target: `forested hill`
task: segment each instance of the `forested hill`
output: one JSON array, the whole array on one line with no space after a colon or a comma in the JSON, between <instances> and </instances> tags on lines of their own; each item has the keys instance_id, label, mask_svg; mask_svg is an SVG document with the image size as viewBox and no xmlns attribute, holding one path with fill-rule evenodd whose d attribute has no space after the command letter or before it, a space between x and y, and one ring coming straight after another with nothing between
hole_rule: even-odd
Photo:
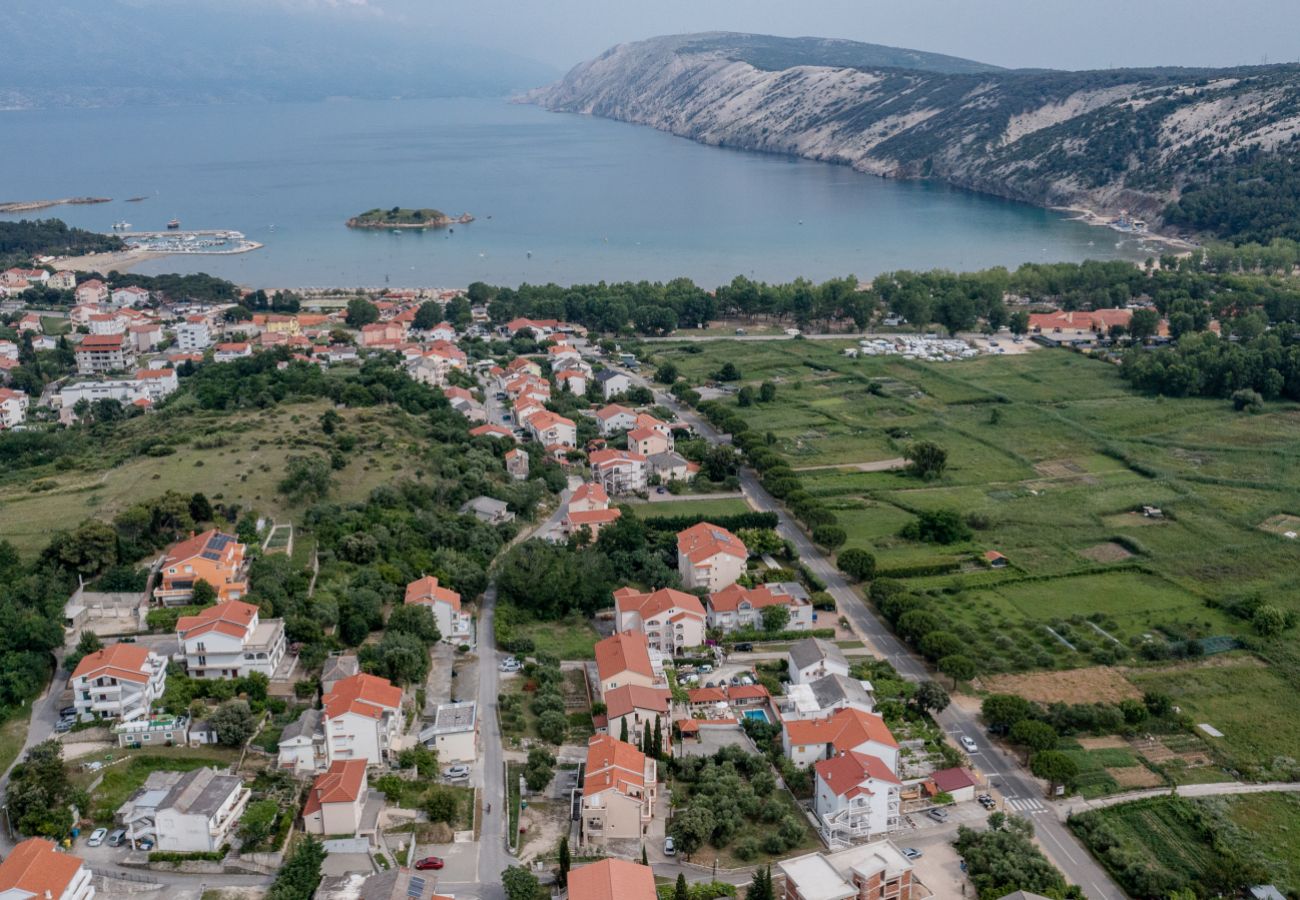
<instances>
[{"instance_id":1,"label":"forested hill","mask_svg":"<svg viewBox=\"0 0 1300 900\"><path fill-rule=\"evenodd\" d=\"M530 93L528 99L552 110L584 113L644 124L710 144L780 153L849 164L862 171L893 177L937 177L962 187L1041 205L1082 206L1113 215L1126 210L1151 222L1252 239L1300 235L1296 216L1278 212L1278 195L1294 195L1298 176L1293 160L1300 131L1300 66L1266 66L1227 70L1157 69L1070 72L1002 70L969 61L842 41L790 40L745 35L707 34L660 38L618 46L577 67L557 83ZM1204 184L1218 191L1200 196L1194 208L1175 207L1165 223L1168 206Z\"/></svg>"}]
</instances>

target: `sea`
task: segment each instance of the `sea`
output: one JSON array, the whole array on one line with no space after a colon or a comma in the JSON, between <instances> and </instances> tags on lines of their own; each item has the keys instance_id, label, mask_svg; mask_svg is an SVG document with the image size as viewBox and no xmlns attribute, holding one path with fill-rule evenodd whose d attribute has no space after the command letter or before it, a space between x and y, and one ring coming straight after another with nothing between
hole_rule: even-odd
<instances>
[{"instance_id":1,"label":"sea","mask_svg":"<svg viewBox=\"0 0 1300 900\"><path fill-rule=\"evenodd\" d=\"M641 126L573 114L559 114L501 99L372 100L179 107L0 112L0 200L38 200L79 196L113 197L108 204L54 207L24 216L57 217L77 226L106 232L122 220L138 231L160 231L174 217L187 229L236 229L265 247L239 256L175 255L137 265L138 273L207 272L252 287L451 287L479 281L502 285L690 278L709 289L740 275L771 281L874 275L899 268L968 270L1029 262L1148 258L1160 249L1146 241L1071 220L1067 215L930 183L880 179L843 166L707 146ZM423 233L349 230L345 220L372 207L429 207L476 216L472 224Z\"/></svg>"}]
</instances>

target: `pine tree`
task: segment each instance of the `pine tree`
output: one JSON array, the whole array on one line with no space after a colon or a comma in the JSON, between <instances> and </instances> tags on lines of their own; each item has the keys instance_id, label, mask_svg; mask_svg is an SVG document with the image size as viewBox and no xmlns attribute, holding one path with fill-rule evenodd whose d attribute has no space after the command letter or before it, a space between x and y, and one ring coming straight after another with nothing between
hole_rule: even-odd
<instances>
[{"instance_id":1,"label":"pine tree","mask_svg":"<svg viewBox=\"0 0 1300 900\"><path fill-rule=\"evenodd\" d=\"M561 888L567 887L567 878L571 864L571 859L567 834L561 840L559 848L559 871L557 881Z\"/></svg>"},{"instance_id":2,"label":"pine tree","mask_svg":"<svg viewBox=\"0 0 1300 900\"><path fill-rule=\"evenodd\" d=\"M657 716L654 723L653 740L653 756L657 759L662 759L664 750L663 743L663 736L661 722L660 718Z\"/></svg>"},{"instance_id":3,"label":"pine tree","mask_svg":"<svg viewBox=\"0 0 1300 900\"><path fill-rule=\"evenodd\" d=\"M746 900L774 900L770 865L764 868L757 869L754 874L750 885L746 893Z\"/></svg>"},{"instance_id":4,"label":"pine tree","mask_svg":"<svg viewBox=\"0 0 1300 900\"><path fill-rule=\"evenodd\" d=\"M641 853L641 864L647 866L648 866L648 859L645 845L643 843Z\"/></svg>"},{"instance_id":5,"label":"pine tree","mask_svg":"<svg viewBox=\"0 0 1300 900\"><path fill-rule=\"evenodd\" d=\"M622 742L627 743L629 739L628 726L626 717L621 719L620 735L619 740Z\"/></svg>"},{"instance_id":6,"label":"pine tree","mask_svg":"<svg viewBox=\"0 0 1300 900\"><path fill-rule=\"evenodd\" d=\"M645 755L650 755L653 749L651 725L648 719L644 725L643 733L641 739L641 750Z\"/></svg>"},{"instance_id":7,"label":"pine tree","mask_svg":"<svg viewBox=\"0 0 1300 900\"><path fill-rule=\"evenodd\" d=\"M689 891L684 873L678 873L674 895L674 900L689 900Z\"/></svg>"}]
</instances>

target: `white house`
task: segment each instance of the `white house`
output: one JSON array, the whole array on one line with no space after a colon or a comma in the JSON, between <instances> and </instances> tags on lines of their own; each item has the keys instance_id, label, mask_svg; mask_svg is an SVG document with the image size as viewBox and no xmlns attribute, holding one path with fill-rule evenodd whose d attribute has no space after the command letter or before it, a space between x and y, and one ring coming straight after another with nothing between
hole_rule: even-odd
<instances>
[{"instance_id":1,"label":"white house","mask_svg":"<svg viewBox=\"0 0 1300 900\"><path fill-rule=\"evenodd\" d=\"M528 419L526 423L534 438L545 447L559 446L568 447L577 447L576 425L572 420L549 411L544 411L535 414Z\"/></svg>"},{"instance_id":2,"label":"white house","mask_svg":"<svg viewBox=\"0 0 1300 900\"><path fill-rule=\"evenodd\" d=\"M831 846L846 845L856 839L876 837L897 829L899 820L901 782L893 769L878 757L855 751L851 751L815 763L814 809L822 823L821 829Z\"/></svg>"},{"instance_id":3,"label":"white house","mask_svg":"<svg viewBox=\"0 0 1300 900\"><path fill-rule=\"evenodd\" d=\"M607 735L596 735L589 741L583 785L580 836L583 844L598 843L610 840L637 840L647 835L653 818L657 791L657 762L631 745Z\"/></svg>"},{"instance_id":4,"label":"white house","mask_svg":"<svg viewBox=\"0 0 1300 900\"><path fill-rule=\"evenodd\" d=\"M477 737L478 731L477 704L471 700L466 702L439 704L433 724L422 730L419 735L420 741L438 751L440 763L446 761L469 763L477 759Z\"/></svg>"},{"instance_id":5,"label":"white house","mask_svg":"<svg viewBox=\"0 0 1300 900\"><path fill-rule=\"evenodd\" d=\"M213 343L212 334L207 318L202 316L191 316L175 328L178 350L189 352L201 352Z\"/></svg>"},{"instance_id":6,"label":"white house","mask_svg":"<svg viewBox=\"0 0 1300 900\"><path fill-rule=\"evenodd\" d=\"M406 585L404 604L409 605L424 605L429 607L437 624L442 639L456 644L467 642L471 635L470 616L461 610L461 597L459 593L440 586L437 577L426 576Z\"/></svg>"},{"instance_id":7,"label":"white house","mask_svg":"<svg viewBox=\"0 0 1300 900\"><path fill-rule=\"evenodd\" d=\"M75 299L77 303L92 306L97 306L108 301L110 296L108 286L98 279L91 279L78 286L75 290Z\"/></svg>"},{"instance_id":8,"label":"white house","mask_svg":"<svg viewBox=\"0 0 1300 900\"><path fill-rule=\"evenodd\" d=\"M283 619L260 620L259 607L236 599L205 608L195 615L178 618L176 631L181 654L185 657L190 676L196 678L241 678L255 672L272 677L286 653L286 640Z\"/></svg>"},{"instance_id":9,"label":"white house","mask_svg":"<svg viewBox=\"0 0 1300 900\"><path fill-rule=\"evenodd\" d=\"M127 319L112 313L94 313L89 318L89 329L91 335L103 335L124 334L127 328Z\"/></svg>"},{"instance_id":10,"label":"white house","mask_svg":"<svg viewBox=\"0 0 1300 900\"><path fill-rule=\"evenodd\" d=\"M327 763L349 759L363 759L373 766L385 762L397 749L396 744L404 726L404 718L401 712L402 690L383 678L367 674L359 674L342 680L323 699L324 714L322 721Z\"/></svg>"},{"instance_id":11,"label":"white house","mask_svg":"<svg viewBox=\"0 0 1300 900\"><path fill-rule=\"evenodd\" d=\"M817 638L805 638L794 643L787 653L789 678L793 684L806 684L832 674L847 676L850 670L849 663L840 648L833 643Z\"/></svg>"},{"instance_id":12,"label":"white house","mask_svg":"<svg viewBox=\"0 0 1300 900\"><path fill-rule=\"evenodd\" d=\"M745 588L736 583L707 596L708 626L729 632L742 628L763 629L762 615L764 609L775 606L784 607L789 615L785 630L806 631L813 627L813 612L810 597L800 584L793 582L763 584L753 588Z\"/></svg>"},{"instance_id":13,"label":"white house","mask_svg":"<svg viewBox=\"0 0 1300 900\"><path fill-rule=\"evenodd\" d=\"M57 272L51 275L47 283L48 287L58 290L74 290L76 287L76 276L74 272L65 270Z\"/></svg>"},{"instance_id":14,"label":"white house","mask_svg":"<svg viewBox=\"0 0 1300 900\"><path fill-rule=\"evenodd\" d=\"M81 858L59 850L53 842L42 838L31 838L17 844L0 866L0 898L7 900L93 900L96 892L92 880L92 873Z\"/></svg>"},{"instance_id":15,"label":"white house","mask_svg":"<svg viewBox=\"0 0 1300 900\"><path fill-rule=\"evenodd\" d=\"M889 840L881 840L854 846L829 854L817 852L781 861L777 864L785 882L785 900L870 900L874 898L888 898L892 900L910 900L933 896L929 890L914 892L913 863ZM1019 892L1008 896L1016 900L1026 900L1038 896Z\"/></svg>"},{"instance_id":16,"label":"white house","mask_svg":"<svg viewBox=\"0 0 1300 900\"><path fill-rule=\"evenodd\" d=\"M322 711L309 707L301 713L300 718L284 727L279 741L277 766L298 775L319 771L324 768L327 755L322 724ZM331 691L325 688L322 681L322 688L328 695Z\"/></svg>"},{"instance_id":17,"label":"white house","mask_svg":"<svg viewBox=\"0 0 1300 900\"><path fill-rule=\"evenodd\" d=\"M24 392L0 387L0 430L13 428L24 423L29 405L28 397Z\"/></svg>"},{"instance_id":18,"label":"white house","mask_svg":"<svg viewBox=\"0 0 1300 900\"><path fill-rule=\"evenodd\" d=\"M646 635L638 631L627 631L613 635L598 642L594 649L601 696L622 685L633 684L648 687L659 687L666 686L663 670L663 657L657 651L652 655Z\"/></svg>"},{"instance_id":19,"label":"white house","mask_svg":"<svg viewBox=\"0 0 1300 900\"><path fill-rule=\"evenodd\" d=\"M706 634L706 614L698 597L668 588L643 594L628 586L614 592L616 624L617 631L637 630L646 635L650 647L666 654L674 654L686 648L704 646Z\"/></svg>"},{"instance_id":20,"label":"white house","mask_svg":"<svg viewBox=\"0 0 1300 900\"><path fill-rule=\"evenodd\" d=\"M807 683L786 685L785 695L779 699L778 704L783 720L822 718L839 709L852 707L867 712L874 712L875 702L874 689L869 681L861 681L839 674L831 674Z\"/></svg>"},{"instance_id":21,"label":"white house","mask_svg":"<svg viewBox=\"0 0 1300 900\"><path fill-rule=\"evenodd\" d=\"M149 774L144 784L116 813L133 847L142 839L151 838L157 850L172 852L215 852L230 842L232 833L247 805L251 792L239 777L206 767L185 772L156 771Z\"/></svg>"},{"instance_id":22,"label":"white house","mask_svg":"<svg viewBox=\"0 0 1300 900\"><path fill-rule=\"evenodd\" d=\"M147 304L151 296L149 290L134 285L115 289L111 293L111 304L116 307L137 307Z\"/></svg>"},{"instance_id":23,"label":"white house","mask_svg":"<svg viewBox=\"0 0 1300 900\"><path fill-rule=\"evenodd\" d=\"M98 335L92 334L84 337L74 351L79 374L100 374L128 369L134 366L135 362L134 344L128 344L123 334L108 334Z\"/></svg>"},{"instance_id":24,"label":"white house","mask_svg":"<svg viewBox=\"0 0 1300 900\"><path fill-rule=\"evenodd\" d=\"M711 592L716 592L738 580L745 571L749 553L743 542L728 530L704 521L677 534L678 567L684 589L704 588Z\"/></svg>"},{"instance_id":25,"label":"white house","mask_svg":"<svg viewBox=\"0 0 1300 900\"><path fill-rule=\"evenodd\" d=\"M596 374L595 378L601 389L602 397L606 400L625 393L631 389L632 385L630 378L624 374L610 369L606 369Z\"/></svg>"},{"instance_id":26,"label":"white house","mask_svg":"<svg viewBox=\"0 0 1300 900\"><path fill-rule=\"evenodd\" d=\"M645 457L627 450L609 449L595 450L589 454L589 460L594 480L601 485L608 494L619 495L646 492L648 485Z\"/></svg>"},{"instance_id":27,"label":"white house","mask_svg":"<svg viewBox=\"0 0 1300 900\"><path fill-rule=\"evenodd\" d=\"M340 760L331 764L327 771L317 776L310 789L303 810L304 829L307 833L321 835L355 835L361 827L368 791L367 766L364 760Z\"/></svg>"},{"instance_id":28,"label":"white house","mask_svg":"<svg viewBox=\"0 0 1300 900\"><path fill-rule=\"evenodd\" d=\"M601 435L607 437L622 431L630 430L636 426L637 418L637 413L633 410L618 404L609 404L595 413Z\"/></svg>"},{"instance_id":29,"label":"white house","mask_svg":"<svg viewBox=\"0 0 1300 900\"><path fill-rule=\"evenodd\" d=\"M83 657L74 671L71 679L77 716L95 715L108 719L133 720L147 716L152 703L162 696L166 683L166 659L141 645L117 643Z\"/></svg>"},{"instance_id":30,"label":"white house","mask_svg":"<svg viewBox=\"0 0 1300 900\"><path fill-rule=\"evenodd\" d=\"M217 344L214 350L213 358L215 362L226 363L253 356L252 344L245 342L229 342Z\"/></svg>"},{"instance_id":31,"label":"white house","mask_svg":"<svg viewBox=\"0 0 1300 900\"><path fill-rule=\"evenodd\" d=\"M653 736L656 720L666 749L671 739L671 694L667 688L655 688L632 684L628 684L613 689L604 695L607 720L606 732L612 736L621 737L625 728L630 740L636 740L644 735L648 725Z\"/></svg>"}]
</instances>

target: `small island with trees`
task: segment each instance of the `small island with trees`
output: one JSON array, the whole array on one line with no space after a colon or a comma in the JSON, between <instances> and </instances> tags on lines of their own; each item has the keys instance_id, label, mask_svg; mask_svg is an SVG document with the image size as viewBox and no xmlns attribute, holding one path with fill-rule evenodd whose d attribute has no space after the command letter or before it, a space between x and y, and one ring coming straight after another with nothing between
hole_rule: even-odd
<instances>
[{"instance_id":1,"label":"small island with trees","mask_svg":"<svg viewBox=\"0 0 1300 900\"><path fill-rule=\"evenodd\" d=\"M347 227L359 229L412 229L441 228L459 224L467 224L475 220L472 215L465 213L458 217L452 217L439 210L428 208L413 209L394 207L390 209L374 209L353 217L347 221Z\"/></svg>"}]
</instances>

